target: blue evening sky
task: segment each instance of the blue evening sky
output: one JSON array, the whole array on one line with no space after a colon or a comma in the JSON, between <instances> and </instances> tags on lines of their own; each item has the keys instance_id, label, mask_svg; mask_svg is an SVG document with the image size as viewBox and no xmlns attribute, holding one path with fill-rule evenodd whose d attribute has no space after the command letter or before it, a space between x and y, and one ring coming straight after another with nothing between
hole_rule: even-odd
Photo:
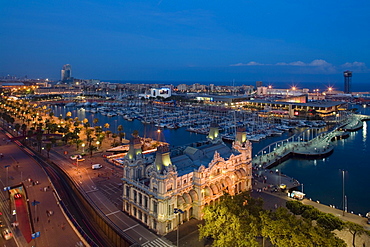
<instances>
[{"instance_id":1,"label":"blue evening sky","mask_svg":"<svg viewBox=\"0 0 370 247\"><path fill-rule=\"evenodd\" d=\"M352 82L370 83L370 25L370 0L345 1L255 0L216 1L180 0L103 0L80 1L66 0L0 0L0 76L10 75L58 79L63 64L72 64L72 76L83 79L175 81L208 82L252 82L261 80L267 83L280 82L296 83L309 82L337 83L343 81L343 71L347 69L354 71Z\"/></svg>"}]
</instances>

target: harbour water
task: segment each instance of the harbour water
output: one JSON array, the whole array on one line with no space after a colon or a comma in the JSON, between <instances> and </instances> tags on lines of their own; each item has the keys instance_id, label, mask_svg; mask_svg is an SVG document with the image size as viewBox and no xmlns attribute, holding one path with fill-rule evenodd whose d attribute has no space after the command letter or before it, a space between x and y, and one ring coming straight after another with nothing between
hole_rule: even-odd
<instances>
[{"instance_id":1,"label":"harbour water","mask_svg":"<svg viewBox=\"0 0 370 247\"><path fill-rule=\"evenodd\" d=\"M370 164L369 160L370 144L370 138L366 135L370 132L369 125L364 121L364 127L360 130L356 132L352 132L349 138L334 142L335 148L333 154L327 158L316 160L290 159L275 168L281 170L281 172L298 180L303 184L302 188L307 198L329 205L333 205L338 208L342 209L343 203L343 175L342 170L344 170L345 205L348 212L365 215L370 209L370 194L368 191L370 187ZM193 133L185 130L187 128L170 129L162 129L161 132L157 132L158 128L150 124L144 125L139 120L127 121L121 116L110 117L102 115L98 113L94 114L86 111L81 108L69 108L62 106L55 106L51 108L56 116L62 115L65 116L66 112L70 111L73 118L77 117L81 120L87 118L90 124L95 117L99 119L98 125L110 124L110 130L116 133L119 125L123 125L123 131L128 135L135 130L139 131L140 136L150 137L156 140L164 141L168 142L171 146L177 146L184 145L201 140L205 140L205 135ZM292 132L285 132L282 136L266 138L257 143L253 143L253 155L269 144L279 140L285 139L292 135ZM364 108L357 106L361 111L362 114L370 115L370 108Z\"/></svg>"},{"instance_id":2,"label":"harbour water","mask_svg":"<svg viewBox=\"0 0 370 247\"><path fill-rule=\"evenodd\" d=\"M363 215L370 211L370 182L369 178L370 174L370 135L370 122L364 122L363 128L355 132L351 132L349 138L336 141L333 143L335 147L333 154L326 158L318 160L313 160L291 159L284 162L276 168L281 170L284 173L299 180L303 185L303 190L307 198L323 203L327 205L332 205L343 210L343 201L348 212L352 212ZM370 115L370 108L364 108L357 106L363 114ZM344 170L344 192L345 196L343 200L343 174L342 170Z\"/></svg>"}]
</instances>

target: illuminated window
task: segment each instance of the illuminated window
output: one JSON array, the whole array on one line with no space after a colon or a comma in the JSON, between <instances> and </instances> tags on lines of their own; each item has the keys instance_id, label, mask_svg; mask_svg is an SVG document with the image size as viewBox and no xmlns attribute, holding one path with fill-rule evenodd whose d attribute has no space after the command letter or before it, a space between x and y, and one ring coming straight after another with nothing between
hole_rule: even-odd
<instances>
[{"instance_id":1,"label":"illuminated window","mask_svg":"<svg viewBox=\"0 0 370 247\"><path fill-rule=\"evenodd\" d=\"M158 212L158 203L155 201L153 201L153 211L156 215Z\"/></svg>"},{"instance_id":2,"label":"illuminated window","mask_svg":"<svg viewBox=\"0 0 370 247\"><path fill-rule=\"evenodd\" d=\"M130 190L129 186L126 186L126 197L129 198L130 196Z\"/></svg>"}]
</instances>

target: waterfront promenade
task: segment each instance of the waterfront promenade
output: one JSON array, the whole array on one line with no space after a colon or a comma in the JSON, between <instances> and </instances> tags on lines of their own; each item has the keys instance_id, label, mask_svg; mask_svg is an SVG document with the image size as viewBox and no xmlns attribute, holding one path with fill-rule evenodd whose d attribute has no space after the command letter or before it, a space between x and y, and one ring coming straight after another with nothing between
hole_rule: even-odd
<instances>
[{"instance_id":1,"label":"waterfront promenade","mask_svg":"<svg viewBox=\"0 0 370 247\"><path fill-rule=\"evenodd\" d=\"M353 115L347 119L347 120L336 126L331 130L317 134L311 137L307 133L305 138L301 138L304 133L298 136L293 136L285 140L273 143L267 146L257 153L253 158L252 163L254 167L259 167L265 169L271 168L280 164L292 156L297 156L311 159L325 157L331 154L334 150L334 145L331 143L335 140L348 137L348 131L355 131L363 127L363 121L370 119L370 116L364 115Z\"/></svg>"},{"instance_id":2,"label":"waterfront promenade","mask_svg":"<svg viewBox=\"0 0 370 247\"><path fill-rule=\"evenodd\" d=\"M270 189L275 188L281 183L287 183L289 186L289 182L296 182L295 180L277 172L271 172L271 170L259 170L254 172L254 182L253 186L252 197L264 199L264 209L269 210L275 210L279 207L285 207L287 200L296 200L288 197L287 191L277 190ZM306 198L300 201L304 204L313 206L323 213L328 213L332 214L345 222L352 222L364 227L365 230L370 231L370 225L367 224L367 219L363 216L348 212L342 212L344 211L331 205L325 205L318 201L313 200L310 198ZM335 234L346 242L348 246L352 246L352 234L347 230L338 231L334 230ZM370 246L370 236L366 234L356 235L355 246ZM257 174L263 175L261 177Z\"/></svg>"}]
</instances>

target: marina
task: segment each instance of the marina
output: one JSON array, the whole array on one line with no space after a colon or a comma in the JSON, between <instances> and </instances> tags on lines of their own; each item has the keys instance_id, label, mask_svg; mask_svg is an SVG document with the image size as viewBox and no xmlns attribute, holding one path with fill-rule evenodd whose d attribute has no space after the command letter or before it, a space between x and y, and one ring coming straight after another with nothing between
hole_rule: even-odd
<instances>
[{"instance_id":1,"label":"marina","mask_svg":"<svg viewBox=\"0 0 370 247\"><path fill-rule=\"evenodd\" d=\"M327 205L335 205L338 209L342 207L341 185L342 179L340 169L346 169L348 175L345 179L346 185L347 208L349 212L363 214L368 211L368 204L370 197L361 193L357 188L359 183L363 187L369 186L366 175L370 169L366 164L366 150L370 146L369 139L366 138L368 125L361 121L354 121L342 125L343 129L358 130L352 132L344 131L343 133L333 132L330 142L321 143L324 153L314 150L315 146L304 143L315 138L319 139L320 134L328 130L327 126L313 126L312 121L300 121L272 123L257 117L252 121L248 117L253 117L253 113L243 116L251 122L256 122L260 125L269 126L274 125L276 129L282 128L283 134L266 136L253 143L254 164L259 159L266 160L265 168L273 167L296 179L300 182L300 189L304 191L307 197L321 202ZM145 121L146 111L153 113L152 117L163 118L165 123L181 119L187 120L199 119L203 113L203 120L207 119L210 122L217 118L222 127L222 119L229 120L229 130L236 130L235 119L244 119L236 117L244 115L230 114L219 111L217 117L208 113L207 117L202 110L196 107L189 107L191 113L182 114L168 119L161 116L173 114L169 108L161 106L161 110L144 108L140 110L135 104L131 104L127 112L132 112L133 119L127 119L121 114L110 117L98 111L95 113L80 107L51 106L56 116L60 114L65 115L69 110L73 116L82 119L87 118L91 123L94 118L99 118L98 125L110 124L110 129L113 133L117 126L122 125L126 135L137 129L140 135L169 143L171 147L182 146L190 143L204 140L206 136L198 132L190 132L188 126L173 128L162 127ZM270 151L282 144L289 142L289 139L298 143L291 143L291 148L301 155L275 155ZM207 123L205 121L194 126L195 128L207 130ZM362 114L368 114L367 109L358 106ZM342 164L344 159L354 159L350 164ZM358 172L357 166L364 170L366 172ZM309 159L305 155L315 155ZM280 158L272 161L272 156ZM293 145L306 145L299 148ZM245 125L253 129L253 125ZM224 130L220 133L230 133ZM265 152L270 156L261 154ZM266 162L269 157L271 162ZM290 148L286 144L285 148ZM354 178L355 174L359 176Z\"/></svg>"}]
</instances>

